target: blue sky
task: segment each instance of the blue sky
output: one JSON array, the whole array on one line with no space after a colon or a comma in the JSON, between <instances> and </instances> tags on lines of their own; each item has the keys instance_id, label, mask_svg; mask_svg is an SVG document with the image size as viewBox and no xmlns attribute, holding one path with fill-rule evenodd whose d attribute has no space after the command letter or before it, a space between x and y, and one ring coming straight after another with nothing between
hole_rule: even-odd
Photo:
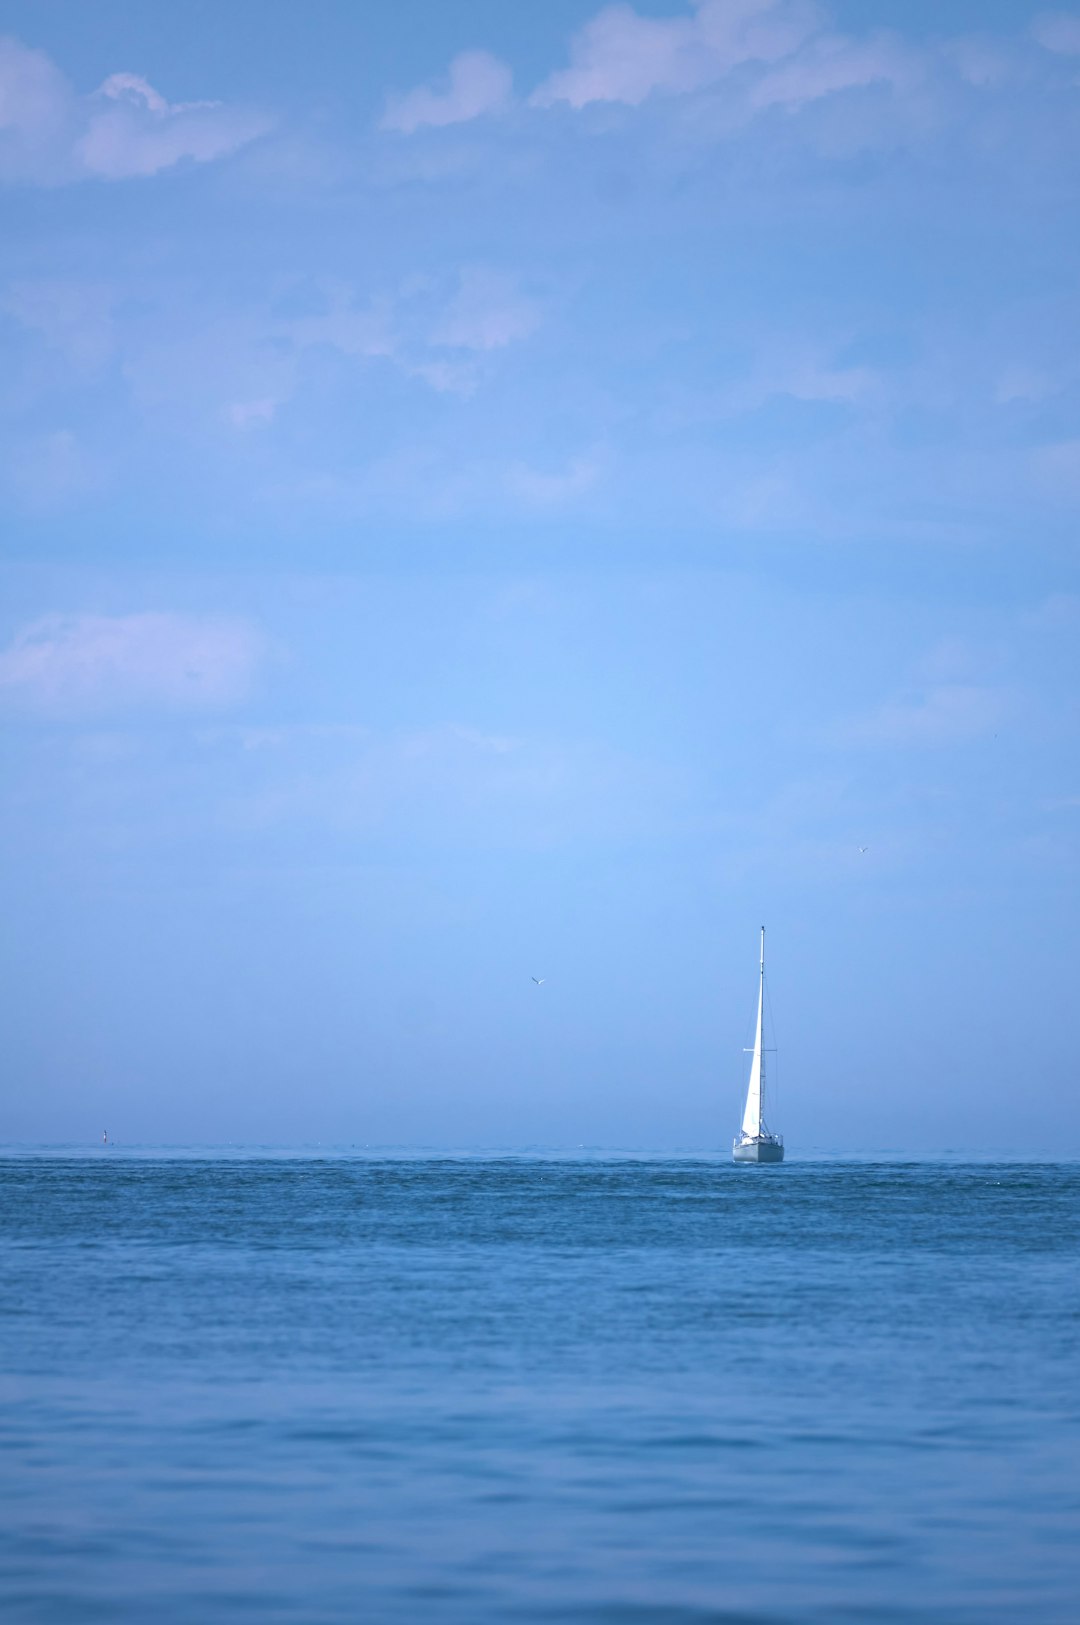
<instances>
[{"instance_id":1,"label":"blue sky","mask_svg":"<svg viewBox=\"0 0 1080 1625\"><path fill-rule=\"evenodd\" d=\"M758 925L769 925L785 1130L795 1147L1080 1146L1077 1070L1080 388L1077 258L1080 12L1030 5L726 0L640 5L469 3L75 5L0 5L0 461L5 985L13 997L0 1135L9 1139L224 1140L722 1147L737 1123Z\"/></svg>"}]
</instances>

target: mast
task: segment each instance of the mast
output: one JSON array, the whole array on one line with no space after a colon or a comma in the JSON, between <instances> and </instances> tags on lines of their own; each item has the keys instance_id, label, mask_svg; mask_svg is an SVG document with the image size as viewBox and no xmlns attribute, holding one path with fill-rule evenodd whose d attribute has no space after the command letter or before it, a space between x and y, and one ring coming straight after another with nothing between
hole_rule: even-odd
<instances>
[{"instance_id":1,"label":"mast","mask_svg":"<svg viewBox=\"0 0 1080 1625\"><path fill-rule=\"evenodd\" d=\"M747 1097L742 1123L742 1133L744 1137L757 1138L763 1131L762 1110L764 1086L763 1036L764 968L764 927L761 928L761 938L758 1009L751 1068Z\"/></svg>"}]
</instances>

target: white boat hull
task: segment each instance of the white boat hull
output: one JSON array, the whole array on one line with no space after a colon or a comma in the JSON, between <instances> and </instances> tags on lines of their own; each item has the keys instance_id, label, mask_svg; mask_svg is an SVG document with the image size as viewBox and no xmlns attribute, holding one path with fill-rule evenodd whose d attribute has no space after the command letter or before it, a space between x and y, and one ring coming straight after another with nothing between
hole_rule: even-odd
<instances>
[{"instance_id":1,"label":"white boat hull","mask_svg":"<svg viewBox=\"0 0 1080 1625\"><path fill-rule=\"evenodd\" d=\"M781 1163L784 1158L784 1148L782 1140L773 1136L763 1136L733 1143L733 1160L737 1162L762 1163Z\"/></svg>"}]
</instances>

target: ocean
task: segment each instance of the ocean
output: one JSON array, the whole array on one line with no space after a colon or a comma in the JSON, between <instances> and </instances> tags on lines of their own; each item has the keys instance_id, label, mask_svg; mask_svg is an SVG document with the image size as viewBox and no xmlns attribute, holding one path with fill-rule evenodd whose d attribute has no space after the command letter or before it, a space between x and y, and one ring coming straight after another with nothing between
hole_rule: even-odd
<instances>
[{"instance_id":1,"label":"ocean","mask_svg":"<svg viewBox=\"0 0 1080 1625\"><path fill-rule=\"evenodd\" d=\"M580 1622L594 1625L1075 1624L1080 1600L1080 1164L819 1159L758 1168L709 1157L123 1151L41 1152L0 1157L0 1614L9 1625L383 1622Z\"/></svg>"}]
</instances>

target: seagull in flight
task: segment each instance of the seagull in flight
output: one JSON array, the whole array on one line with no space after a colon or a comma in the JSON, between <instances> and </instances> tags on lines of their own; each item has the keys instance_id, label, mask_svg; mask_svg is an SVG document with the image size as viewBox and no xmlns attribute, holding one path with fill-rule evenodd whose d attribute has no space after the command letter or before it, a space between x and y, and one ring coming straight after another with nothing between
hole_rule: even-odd
<instances>
[{"instance_id":1,"label":"seagull in flight","mask_svg":"<svg viewBox=\"0 0 1080 1625\"><path fill-rule=\"evenodd\" d=\"M861 854L864 854L870 849L866 846L859 846L859 850Z\"/></svg>"},{"instance_id":2,"label":"seagull in flight","mask_svg":"<svg viewBox=\"0 0 1080 1625\"><path fill-rule=\"evenodd\" d=\"M543 985L547 978L538 978L534 976L530 979L538 986Z\"/></svg>"}]
</instances>

